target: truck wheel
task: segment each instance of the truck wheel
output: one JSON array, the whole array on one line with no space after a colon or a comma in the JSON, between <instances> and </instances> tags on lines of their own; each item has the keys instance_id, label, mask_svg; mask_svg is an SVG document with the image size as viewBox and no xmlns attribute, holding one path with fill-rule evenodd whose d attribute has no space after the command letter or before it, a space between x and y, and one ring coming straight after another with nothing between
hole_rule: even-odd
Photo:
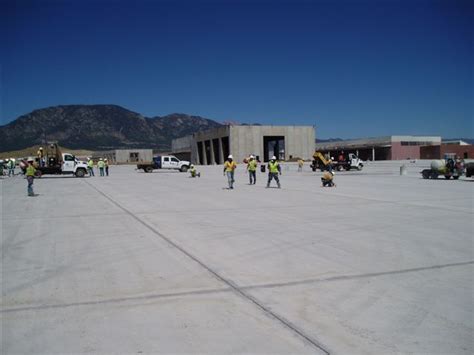
<instances>
[{"instance_id":1,"label":"truck wheel","mask_svg":"<svg viewBox=\"0 0 474 355\"><path fill-rule=\"evenodd\" d=\"M360 171L362 170L363 166L361 163L359 166L358 164L357 170Z\"/></svg>"},{"instance_id":2,"label":"truck wheel","mask_svg":"<svg viewBox=\"0 0 474 355\"><path fill-rule=\"evenodd\" d=\"M180 170L180 171L185 173L186 171L187 173L188 167L188 166L183 165Z\"/></svg>"},{"instance_id":3,"label":"truck wheel","mask_svg":"<svg viewBox=\"0 0 474 355\"><path fill-rule=\"evenodd\" d=\"M422 174L423 179L428 179L430 177L430 173L429 170L424 170L423 169Z\"/></svg>"},{"instance_id":4,"label":"truck wheel","mask_svg":"<svg viewBox=\"0 0 474 355\"><path fill-rule=\"evenodd\" d=\"M341 165L339 165L338 167L337 165L337 170L340 171L341 171L345 168Z\"/></svg>"},{"instance_id":5,"label":"truck wheel","mask_svg":"<svg viewBox=\"0 0 474 355\"><path fill-rule=\"evenodd\" d=\"M450 176L449 175L445 175L445 179L448 180L450 179Z\"/></svg>"},{"instance_id":6,"label":"truck wheel","mask_svg":"<svg viewBox=\"0 0 474 355\"><path fill-rule=\"evenodd\" d=\"M81 178L85 176L86 172L84 169L78 169L75 174L75 176Z\"/></svg>"},{"instance_id":7,"label":"truck wheel","mask_svg":"<svg viewBox=\"0 0 474 355\"><path fill-rule=\"evenodd\" d=\"M433 179L437 179L438 177L438 173L436 172L431 172L430 178Z\"/></svg>"},{"instance_id":8,"label":"truck wheel","mask_svg":"<svg viewBox=\"0 0 474 355\"><path fill-rule=\"evenodd\" d=\"M458 180L459 178L459 176L453 176L454 181L455 180Z\"/></svg>"},{"instance_id":9,"label":"truck wheel","mask_svg":"<svg viewBox=\"0 0 474 355\"><path fill-rule=\"evenodd\" d=\"M153 168L151 167L148 167L144 168L144 170L146 173L150 173L153 172Z\"/></svg>"}]
</instances>

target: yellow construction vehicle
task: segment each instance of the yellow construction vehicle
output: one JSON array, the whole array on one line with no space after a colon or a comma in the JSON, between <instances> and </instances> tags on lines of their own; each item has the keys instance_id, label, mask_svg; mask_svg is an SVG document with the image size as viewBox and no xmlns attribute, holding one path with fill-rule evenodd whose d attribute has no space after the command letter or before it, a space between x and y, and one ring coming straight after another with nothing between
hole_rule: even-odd
<instances>
[{"instance_id":1,"label":"yellow construction vehicle","mask_svg":"<svg viewBox=\"0 0 474 355\"><path fill-rule=\"evenodd\" d=\"M335 161L331 159L326 158L321 152L317 151L313 155L313 161L311 166L313 171L316 171L316 169L320 169L322 171L331 169L341 171L345 170L348 171L352 169L362 170L363 166L363 162L359 159L357 155L350 153L346 156L344 160Z\"/></svg>"},{"instance_id":2,"label":"yellow construction vehicle","mask_svg":"<svg viewBox=\"0 0 474 355\"><path fill-rule=\"evenodd\" d=\"M319 168L321 171L330 169L331 164L331 160L327 159L326 158L321 152L317 151L313 154L313 160L311 166L312 170L315 171Z\"/></svg>"}]
</instances>

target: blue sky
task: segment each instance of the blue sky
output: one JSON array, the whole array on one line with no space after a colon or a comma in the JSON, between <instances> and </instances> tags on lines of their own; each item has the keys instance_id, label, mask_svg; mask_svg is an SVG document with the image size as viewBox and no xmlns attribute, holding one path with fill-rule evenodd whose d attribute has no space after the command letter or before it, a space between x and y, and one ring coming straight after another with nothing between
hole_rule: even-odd
<instances>
[{"instance_id":1,"label":"blue sky","mask_svg":"<svg viewBox=\"0 0 474 355\"><path fill-rule=\"evenodd\" d=\"M232 120L244 123L317 125L317 138L337 137L346 138L399 134L416 134L473 137L473 25L474 1L440 1L354 1L99 1L16 1L2 0L0 13L1 43L1 125L37 108L65 104L117 104L147 116L163 115L175 112L199 115L219 121Z\"/></svg>"}]
</instances>

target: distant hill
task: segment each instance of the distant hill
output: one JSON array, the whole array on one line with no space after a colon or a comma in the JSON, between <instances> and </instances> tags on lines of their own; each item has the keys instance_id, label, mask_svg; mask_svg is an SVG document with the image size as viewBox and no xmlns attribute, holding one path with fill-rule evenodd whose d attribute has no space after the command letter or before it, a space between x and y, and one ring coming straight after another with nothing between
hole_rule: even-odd
<instances>
[{"instance_id":1,"label":"distant hill","mask_svg":"<svg viewBox=\"0 0 474 355\"><path fill-rule=\"evenodd\" d=\"M220 123L202 117L176 113L161 117L157 116L149 118L116 105L66 105L39 109L20 117L4 126L0 126L0 151L20 150L36 144L43 144L47 141L58 141L59 145L74 149L103 150L121 148L149 148L166 150L170 148L172 139L197 132L221 126Z\"/></svg>"}]
</instances>

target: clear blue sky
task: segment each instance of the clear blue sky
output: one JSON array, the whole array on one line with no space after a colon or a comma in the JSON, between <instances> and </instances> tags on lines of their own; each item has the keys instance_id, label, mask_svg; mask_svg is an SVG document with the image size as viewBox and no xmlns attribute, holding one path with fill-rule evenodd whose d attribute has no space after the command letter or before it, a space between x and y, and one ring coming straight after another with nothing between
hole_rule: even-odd
<instances>
[{"instance_id":1,"label":"clear blue sky","mask_svg":"<svg viewBox=\"0 0 474 355\"><path fill-rule=\"evenodd\" d=\"M317 137L360 137L399 134L416 134L473 137L473 24L474 0L419 1L348 1L86 1L42 1L2 0L0 13L1 39L1 125L37 108L65 104L117 104L148 116L162 115L177 112L199 115L219 121L232 120L244 123L317 125Z\"/></svg>"}]
</instances>

